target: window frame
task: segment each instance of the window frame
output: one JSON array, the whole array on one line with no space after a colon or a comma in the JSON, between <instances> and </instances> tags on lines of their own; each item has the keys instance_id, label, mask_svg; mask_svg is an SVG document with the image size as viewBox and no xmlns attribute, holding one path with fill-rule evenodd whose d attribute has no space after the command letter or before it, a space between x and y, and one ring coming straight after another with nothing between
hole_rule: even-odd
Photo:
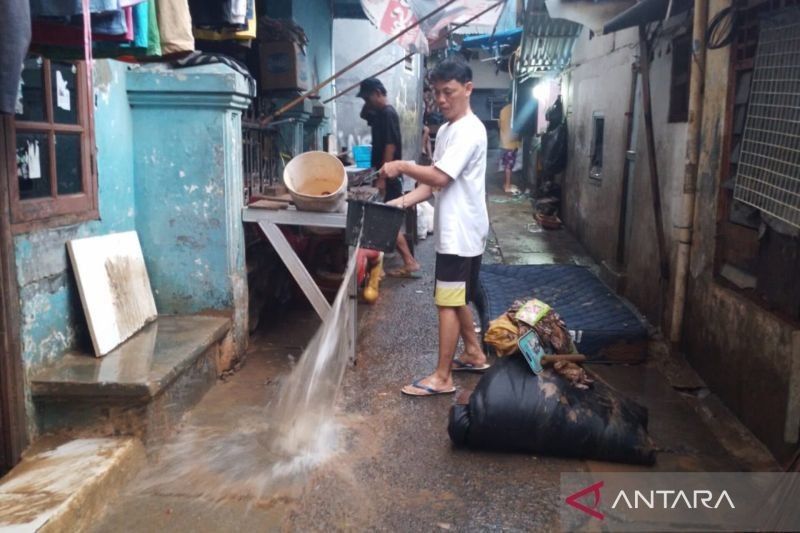
<instances>
[{"instance_id":1,"label":"window frame","mask_svg":"<svg viewBox=\"0 0 800 533\"><path fill-rule=\"evenodd\" d=\"M691 77L693 56L692 43L692 34L688 31L672 39L671 44L672 53L670 75L670 95L668 115L668 123L683 123L688 122L689 114L689 104ZM679 70L678 61L678 50L684 46L688 47L688 58L683 58L686 62L686 72L682 74ZM679 89L682 93L682 97L683 106L679 108L677 105L677 97Z\"/></svg>"},{"instance_id":2,"label":"window frame","mask_svg":"<svg viewBox=\"0 0 800 533\"><path fill-rule=\"evenodd\" d=\"M589 177L591 180L602 181L604 158L605 136L605 122L606 118L604 113L596 111L592 114L591 140L589 158ZM600 127L598 131L598 124Z\"/></svg>"},{"instance_id":3,"label":"window frame","mask_svg":"<svg viewBox=\"0 0 800 533\"><path fill-rule=\"evenodd\" d=\"M22 121L13 116L5 117L2 126L6 130L5 145L0 147L5 155L12 232L17 234L50 227L62 226L99 218L93 107L87 80L86 65L84 61L69 61L77 66L76 74L78 119L77 124L64 124L54 122L51 60L42 56L43 91L46 121ZM50 180L50 195L42 198L21 199L17 169L16 143L18 133L44 133L49 138L47 144ZM82 193L58 195L58 177L55 140L56 133L71 133L80 135L80 155Z\"/></svg>"}]
</instances>

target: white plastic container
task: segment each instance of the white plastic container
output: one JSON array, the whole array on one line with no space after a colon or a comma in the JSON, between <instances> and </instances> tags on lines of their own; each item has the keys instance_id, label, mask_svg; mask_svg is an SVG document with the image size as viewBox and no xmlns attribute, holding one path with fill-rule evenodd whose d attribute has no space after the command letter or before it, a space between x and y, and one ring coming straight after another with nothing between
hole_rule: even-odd
<instances>
[{"instance_id":1,"label":"white plastic container","mask_svg":"<svg viewBox=\"0 0 800 533\"><path fill-rule=\"evenodd\" d=\"M310 151L296 156L286 165L283 175L283 180L298 210L324 212L342 212L346 211L347 175L344 167L339 159L332 155L321 151Z\"/></svg>"}]
</instances>

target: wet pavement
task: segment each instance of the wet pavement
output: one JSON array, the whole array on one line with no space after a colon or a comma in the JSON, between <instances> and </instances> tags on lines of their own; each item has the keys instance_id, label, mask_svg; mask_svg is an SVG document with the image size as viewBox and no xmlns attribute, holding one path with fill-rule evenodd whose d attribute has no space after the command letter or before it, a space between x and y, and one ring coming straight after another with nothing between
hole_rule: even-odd
<instances>
[{"instance_id":1,"label":"wet pavement","mask_svg":"<svg viewBox=\"0 0 800 533\"><path fill-rule=\"evenodd\" d=\"M437 335L436 312L432 302L434 246L431 238L417 246L417 255L424 268L421 280L386 279L376 306L360 306L358 363L347 371L339 405L340 447L332 457L296 482L271 485L253 483L260 469L268 469L271 456L254 443L253 428L265 423L266 406L275 393L277 384L318 324L310 309L299 309L274 321L254 339L244 368L227 382L217 384L187 418L177 437L202 433L221 448L233 450L216 458L222 462L209 469L202 450L183 448L186 453L163 452L113 506L95 531L267 531L372 530L399 531L558 530L559 473L582 471L647 470L640 467L517 454L483 453L452 449L446 429L448 412L455 397L411 398L400 395L401 386L430 372L435 365ZM722 470L764 470L775 466L770 457L725 411L700 384L694 382L690 393L677 391L656 359L639 366L592 366L601 377L650 409L651 435L660 451L655 469L665 471ZM495 237L486 260L519 263L567 262L592 264L566 230L544 232L534 225L529 202L493 194L489 204ZM473 387L480 376L459 374L455 378L458 389ZM195 472L184 478L165 472ZM169 479L162 483L147 482L160 477Z\"/></svg>"}]
</instances>

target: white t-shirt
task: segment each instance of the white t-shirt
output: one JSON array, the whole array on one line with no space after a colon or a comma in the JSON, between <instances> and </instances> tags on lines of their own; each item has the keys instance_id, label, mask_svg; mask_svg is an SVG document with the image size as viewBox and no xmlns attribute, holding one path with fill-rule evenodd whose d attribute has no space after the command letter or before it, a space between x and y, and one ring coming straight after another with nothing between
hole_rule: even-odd
<instances>
[{"instance_id":1,"label":"white t-shirt","mask_svg":"<svg viewBox=\"0 0 800 533\"><path fill-rule=\"evenodd\" d=\"M450 122L442 126L437 133L434 155L434 166L452 178L448 185L439 191L433 191L436 199L435 220L436 248L437 253L458 255L464 257L474 257L484 253L489 228L489 224L485 194L487 139L486 129L478 117L470 111L466 116L454 122Z\"/></svg>"}]
</instances>

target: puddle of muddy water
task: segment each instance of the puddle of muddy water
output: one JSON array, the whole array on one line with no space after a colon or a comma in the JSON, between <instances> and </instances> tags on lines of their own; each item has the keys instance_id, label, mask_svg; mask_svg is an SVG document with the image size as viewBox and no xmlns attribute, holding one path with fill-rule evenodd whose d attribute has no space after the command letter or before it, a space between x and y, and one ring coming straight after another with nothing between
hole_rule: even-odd
<instances>
[{"instance_id":1,"label":"puddle of muddy water","mask_svg":"<svg viewBox=\"0 0 800 533\"><path fill-rule=\"evenodd\" d=\"M339 429L335 420L335 405L349 357L346 330L350 283L354 274L355 260L351 257L341 286L330 311L290 374L281 380L277 398L264 406L255 406L231 413L231 422L224 427L191 425L185 428L170 442L157 452L158 461L153 473L143 476L137 483L136 489L163 494L188 493L214 500L234 498L260 500L297 488L311 470L332 456L339 446Z\"/></svg>"}]
</instances>

